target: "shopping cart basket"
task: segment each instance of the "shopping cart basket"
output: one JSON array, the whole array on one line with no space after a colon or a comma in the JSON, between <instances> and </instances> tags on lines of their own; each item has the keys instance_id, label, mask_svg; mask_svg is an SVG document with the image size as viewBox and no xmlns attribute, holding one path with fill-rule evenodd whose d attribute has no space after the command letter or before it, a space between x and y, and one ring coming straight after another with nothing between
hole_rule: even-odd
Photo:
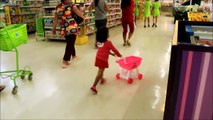
<instances>
[{"instance_id":1,"label":"shopping cart basket","mask_svg":"<svg viewBox=\"0 0 213 120\"><path fill-rule=\"evenodd\" d=\"M18 93L17 92L18 87L16 83L16 79L20 77L22 79L24 79L27 74L28 76L28 80L32 80L32 76L33 74L31 70L30 72L30 68L29 66L25 66L23 70L19 69L19 61L18 57L19 57L17 46L18 46L27 42L28 40L28 38L26 24L15 24L8 26L7 26L2 22L0 22L0 25L4 27L1 29L0 30L0 50L3 51L10 51L15 50L16 54L16 69L14 70L4 71L0 71L0 75L3 79L9 77L14 82L14 86L12 92L14 94Z\"/></svg>"},{"instance_id":2,"label":"shopping cart basket","mask_svg":"<svg viewBox=\"0 0 213 120\"><path fill-rule=\"evenodd\" d=\"M116 78L119 79L121 78L127 80L127 81L130 85L133 81L133 77L132 73L135 68L137 73L137 77L140 81L142 79L143 75L144 74L139 73L138 67L140 66L142 59L142 58L134 56L127 56L129 57L122 58L116 61L116 63L118 63L120 67L121 68L119 73L116 74Z\"/></svg>"}]
</instances>

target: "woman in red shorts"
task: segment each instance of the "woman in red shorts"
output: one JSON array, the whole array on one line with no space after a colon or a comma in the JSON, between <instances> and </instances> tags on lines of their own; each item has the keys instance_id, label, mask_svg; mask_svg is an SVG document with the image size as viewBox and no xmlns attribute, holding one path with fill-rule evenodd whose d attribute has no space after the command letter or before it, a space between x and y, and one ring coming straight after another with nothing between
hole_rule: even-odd
<instances>
[{"instance_id":1,"label":"woman in red shorts","mask_svg":"<svg viewBox=\"0 0 213 120\"><path fill-rule=\"evenodd\" d=\"M126 45L130 46L130 38L131 38L134 31L134 0L122 0L121 3L122 15L122 19L123 35L123 39L124 41L123 46L127 46ZM127 31L129 25L129 32L127 37Z\"/></svg>"}]
</instances>

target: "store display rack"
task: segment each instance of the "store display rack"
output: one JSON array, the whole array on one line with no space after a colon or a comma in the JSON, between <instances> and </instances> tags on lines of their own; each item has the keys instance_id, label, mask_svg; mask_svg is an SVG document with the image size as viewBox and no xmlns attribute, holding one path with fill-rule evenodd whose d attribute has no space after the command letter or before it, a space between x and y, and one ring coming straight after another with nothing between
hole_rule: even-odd
<instances>
[{"instance_id":1,"label":"store display rack","mask_svg":"<svg viewBox=\"0 0 213 120\"><path fill-rule=\"evenodd\" d=\"M36 26L35 19L43 15L41 14L42 8L41 10L42 6L43 0L11 0L10 3L9 3L3 7L0 7L1 8L0 11L1 18L5 19L4 20L8 25L13 24L19 24L17 23L27 24L27 29L28 33L31 32L35 32L36 28Z\"/></svg>"},{"instance_id":2,"label":"store display rack","mask_svg":"<svg viewBox=\"0 0 213 120\"><path fill-rule=\"evenodd\" d=\"M55 39L64 40L64 36L63 38L59 33L60 28L58 24L57 30L55 35L53 35L51 30L52 30L54 16L55 10L56 5L60 2L56 0L44 0L43 5L43 14L44 24L45 38L48 39ZM86 17L85 23L84 26L79 26L79 32L83 27L85 30L85 34L88 35L94 33L96 30L95 24L95 20L94 13L95 15L95 10L89 11L89 6L91 5L92 1L93 0L72 0L77 6L80 11L83 12ZM120 0L107 0L107 2L110 8L110 10L107 14L107 19L108 19L107 23L107 27L112 27L121 24L121 11ZM79 34L81 34L80 32Z\"/></svg>"}]
</instances>

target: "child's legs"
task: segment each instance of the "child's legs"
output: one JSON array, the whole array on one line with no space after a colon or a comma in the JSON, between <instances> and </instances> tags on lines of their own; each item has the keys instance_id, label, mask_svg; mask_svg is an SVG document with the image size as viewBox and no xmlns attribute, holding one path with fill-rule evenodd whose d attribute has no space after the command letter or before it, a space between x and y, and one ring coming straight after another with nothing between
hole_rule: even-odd
<instances>
[{"instance_id":1,"label":"child's legs","mask_svg":"<svg viewBox=\"0 0 213 120\"><path fill-rule=\"evenodd\" d=\"M146 21L147 17L144 17L144 26L146 26Z\"/></svg>"},{"instance_id":2,"label":"child's legs","mask_svg":"<svg viewBox=\"0 0 213 120\"><path fill-rule=\"evenodd\" d=\"M155 16L153 16L153 26L155 23Z\"/></svg>"},{"instance_id":3,"label":"child's legs","mask_svg":"<svg viewBox=\"0 0 213 120\"><path fill-rule=\"evenodd\" d=\"M93 85L93 87L96 87L98 83L103 77L103 75L105 68L99 68L98 73L95 79L95 81Z\"/></svg>"},{"instance_id":4,"label":"child's legs","mask_svg":"<svg viewBox=\"0 0 213 120\"><path fill-rule=\"evenodd\" d=\"M157 26L157 21L158 17L157 15L155 18L155 23Z\"/></svg>"},{"instance_id":5,"label":"child's legs","mask_svg":"<svg viewBox=\"0 0 213 120\"><path fill-rule=\"evenodd\" d=\"M148 21L148 26L150 24L150 20L149 17L147 17Z\"/></svg>"}]
</instances>

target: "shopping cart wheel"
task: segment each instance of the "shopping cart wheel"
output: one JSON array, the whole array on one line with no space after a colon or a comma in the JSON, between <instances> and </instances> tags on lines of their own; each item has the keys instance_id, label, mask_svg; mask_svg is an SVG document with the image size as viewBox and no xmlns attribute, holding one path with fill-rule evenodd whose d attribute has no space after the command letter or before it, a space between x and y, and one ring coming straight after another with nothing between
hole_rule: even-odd
<instances>
[{"instance_id":1,"label":"shopping cart wheel","mask_svg":"<svg viewBox=\"0 0 213 120\"><path fill-rule=\"evenodd\" d=\"M132 78L128 78L128 83L131 84L132 84L133 80Z\"/></svg>"},{"instance_id":2,"label":"shopping cart wheel","mask_svg":"<svg viewBox=\"0 0 213 120\"><path fill-rule=\"evenodd\" d=\"M12 94L15 94L13 95L17 94L18 88L18 86L14 86L13 91L12 89Z\"/></svg>"},{"instance_id":3,"label":"shopping cart wheel","mask_svg":"<svg viewBox=\"0 0 213 120\"><path fill-rule=\"evenodd\" d=\"M140 81L143 77L143 74L138 74L138 78Z\"/></svg>"},{"instance_id":4,"label":"shopping cart wheel","mask_svg":"<svg viewBox=\"0 0 213 120\"><path fill-rule=\"evenodd\" d=\"M120 79L120 73L117 73L116 76L117 79Z\"/></svg>"},{"instance_id":5,"label":"shopping cart wheel","mask_svg":"<svg viewBox=\"0 0 213 120\"><path fill-rule=\"evenodd\" d=\"M20 78L23 79L25 79L25 74L24 76L25 72L24 70L21 74Z\"/></svg>"},{"instance_id":6,"label":"shopping cart wheel","mask_svg":"<svg viewBox=\"0 0 213 120\"><path fill-rule=\"evenodd\" d=\"M28 79L30 82L32 79L33 74L31 74L33 73L29 74Z\"/></svg>"}]
</instances>

